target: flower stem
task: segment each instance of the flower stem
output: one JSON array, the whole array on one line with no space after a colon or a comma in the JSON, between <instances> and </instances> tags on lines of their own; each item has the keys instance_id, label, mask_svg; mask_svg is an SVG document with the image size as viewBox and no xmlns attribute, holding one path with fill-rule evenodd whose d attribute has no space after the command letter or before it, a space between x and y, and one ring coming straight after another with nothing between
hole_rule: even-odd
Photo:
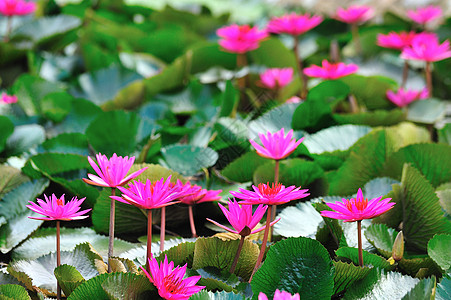
<instances>
[{"instance_id":1,"label":"flower stem","mask_svg":"<svg viewBox=\"0 0 451 300\"><path fill-rule=\"evenodd\" d=\"M297 67L299 72L298 74L302 81L302 90L300 94L300 98L305 99L307 95L308 92L307 87L308 83L308 79L307 75L304 74L303 69L303 62L301 57L299 53L298 47L299 39L297 35L295 35L294 38L294 45L293 49L296 61Z\"/></svg>"},{"instance_id":2,"label":"flower stem","mask_svg":"<svg viewBox=\"0 0 451 300\"><path fill-rule=\"evenodd\" d=\"M405 60L404 64L402 77L401 88L405 88L407 81L408 77L409 65L407 60Z\"/></svg>"},{"instance_id":3,"label":"flower stem","mask_svg":"<svg viewBox=\"0 0 451 300\"><path fill-rule=\"evenodd\" d=\"M264 256L268 239L269 232L270 226L270 222L272 211L272 205L268 206L266 222L266 227L264 233L264 235L260 251L256 264L252 273L249 280L249 284L252 280L253 276L257 270L259 268Z\"/></svg>"},{"instance_id":4,"label":"flower stem","mask_svg":"<svg viewBox=\"0 0 451 300\"><path fill-rule=\"evenodd\" d=\"M357 55L361 55L362 54L362 50L359 33L357 23L353 23L352 25L351 23L351 28L352 36L356 52Z\"/></svg>"},{"instance_id":5,"label":"flower stem","mask_svg":"<svg viewBox=\"0 0 451 300\"><path fill-rule=\"evenodd\" d=\"M277 185L279 181L279 172L280 162L279 160L275 160L274 180L274 183ZM276 214L276 205L272 205L272 209L271 220L269 221L273 222L275 220ZM270 230L270 235L269 239L270 243L272 241L273 233L273 227L271 227Z\"/></svg>"},{"instance_id":6,"label":"flower stem","mask_svg":"<svg viewBox=\"0 0 451 300\"><path fill-rule=\"evenodd\" d=\"M239 97L239 102L238 102L234 105L233 110L231 114L231 117L235 117L238 109L239 104L243 105L243 104L246 99L246 95L247 75L243 77L238 79L237 83L240 96ZM245 53L238 53L237 56L237 69L241 69L247 66L247 58Z\"/></svg>"},{"instance_id":7,"label":"flower stem","mask_svg":"<svg viewBox=\"0 0 451 300\"><path fill-rule=\"evenodd\" d=\"M147 217L148 221L147 226L147 247L146 266L146 270L150 275L150 269L149 260L151 256L151 252L152 236L152 211L153 210L149 209L147 211Z\"/></svg>"},{"instance_id":8,"label":"flower stem","mask_svg":"<svg viewBox=\"0 0 451 300\"><path fill-rule=\"evenodd\" d=\"M57 263L57 267L61 265L61 259L60 240L60 222L58 219L56 222L56 249ZM59 283L57 280L57 299L60 300L61 298L61 288Z\"/></svg>"},{"instance_id":9,"label":"flower stem","mask_svg":"<svg viewBox=\"0 0 451 300\"><path fill-rule=\"evenodd\" d=\"M236 267L241 251L244 244L245 238L245 236L241 236L241 237L236 254L236 255L232 264L230 271L230 273L234 273Z\"/></svg>"},{"instance_id":10,"label":"flower stem","mask_svg":"<svg viewBox=\"0 0 451 300\"><path fill-rule=\"evenodd\" d=\"M192 237L194 238L198 237L196 231L194 220L193 211L193 206L191 205L188 206L189 215L190 227L191 227Z\"/></svg>"},{"instance_id":11,"label":"flower stem","mask_svg":"<svg viewBox=\"0 0 451 300\"><path fill-rule=\"evenodd\" d=\"M8 42L9 41L9 37L12 30L12 16L8 16L6 27L6 30L5 35L3 39L4 42Z\"/></svg>"},{"instance_id":12,"label":"flower stem","mask_svg":"<svg viewBox=\"0 0 451 300\"><path fill-rule=\"evenodd\" d=\"M115 200L113 199L109 199L111 200L110 207L110 212L109 233L109 237L108 258L108 273L111 273L112 270L109 262L113 255L114 241L114 237L115 217ZM112 196L116 196L115 195L116 188L112 188L111 193Z\"/></svg>"},{"instance_id":13,"label":"flower stem","mask_svg":"<svg viewBox=\"0 0 451 300\"><path fill-rule=\"evenodd\" d=\"M431 62L426 62L425 74L426 78L426 82L428 91L430 96L432 97L432 92L433 88L432 81L431 66Z\"/></svg>"},{"instance_id":14,"label":"flower stem","mask_svg":"<svg viewBox=\"0 0 451 300\"><path fill-rule=\"evenodd\" d=\"M361 227L361 220L357 221L358 241L358 250L359 266L363 267L363 255L362 244Z\"/></svg>"},{"instance_id":15,"label":"flower stem","mask_svg":"<svg viewBox=\"0 0 451 300\"><path fill-rule=\"evenodd\" d=\"M164 205L161 209L161 213L160 230L160 251L164 251L165 232L165 207Z\"/></svg>"}]
</instances>

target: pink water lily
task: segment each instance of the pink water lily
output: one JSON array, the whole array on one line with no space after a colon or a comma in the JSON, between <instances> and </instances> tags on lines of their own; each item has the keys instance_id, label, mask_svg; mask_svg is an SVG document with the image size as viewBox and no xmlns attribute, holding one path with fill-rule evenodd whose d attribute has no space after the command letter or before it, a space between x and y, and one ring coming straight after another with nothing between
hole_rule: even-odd
<instances>
[{"instance_id":1,"label":"pink water lily","mask_svg":"<svg viewBox=\"0 0 451 300\"><path fill-rule=\"evenodd\" d=\"M5 93L2 93L0 97L0 103L10 104L15 103L18 101L17 96L13 95L9 95Z\"/></svg>"},{"instance_id":2,"label":"pink water lily","mask_svg":"<svg viewBox=\"0 0 451 300\"><path fill-rule=\"evenodd\" d=\"M270 89L279 89L284 87L290 83L293 78L293 68L271 68L260 74L260 84L264 87Z\"/></svg>"},{"instance_id":3,"label":"pink water lily","mask_svg":"<svg viewBox=\"0 0 451 300\"><path fill-rule=\"evenodd\" d=\"M273 17L270 21L267 26L267 31L271 33L279 34L300 35L310 30L318 25L323 21L323 17L315 15L311 16L310 14L300 14L292 13L278 17Z\"/></svg>"},{"instance_id":4,"label":"pink water lily","mask_svg":"<svg viewBox=\"0 0 451 300\"><path fill-rule=\"evenodd\" d=\"M357 72L358 70L358 66L354 64L350 64L346 65L346 64L342 62L336 63L331 63L326 60L322 60L322 67L315 65L309 67L304 69L304 73L308 76L313 77L320 78L328 80L332 80L344 77Z\"/></svg>"},{"instance_id":5,"label":"pink water lily","mask_svg":"<svg viewBox=\"0 0 451 300\"><path fill-rule=\"evenodd\" d=\"M439 18L443 15L442 9L438 6L429 5L431 6L417 8L416 10L409 10L407 11L407 15L410 19L419 24L424 25L430 22Z\"/></svg>"},{"instance_id":6,"label":"pink water lily","mask_svg":"<svg viewBox=\"0 0 451 300\"><path fill-rule=\"evenodd\" d=\"M386 35L380 34L378 34L377 39L377 45L382 47L394 49L398 50L402 50L406 47L410 46L412 42L416 35L416 33L412 31L408 32L391 32Z\"/></svg>"},{"instance_id":7,"label":"pink water lily","mask_svg":"<svg viewBox=\"0 0 451 300\"><path fill-rule=\"evenodd\" d=\"M309 196L308 189L300 189L300 187L291 186L287 187L279 183L270 185L269 183L265 184L261 182L258 186L252 185L253 191L249 191L245 189L239 189L239 192L231 191L230 193L236 198L244 200L239 203L244 204L256 204L277 205L284 204L293 200L300 199Z\"/></svg>"},{"instance_id":8,"label":"pink water lily","mask_svg":"<svg viewBox=\"0 0 451 300\"><path fill-rule=\"evenodd\" d=\"M290 130L285 136L284 128L275 133L272 133L268 131L266 135L262 134L259 134L260 139L263 145L263 146L260 145L253 140L249 140L252 145L260 156L272 159L279 160L285 158L291 154L304 139L303 137L297 141L293 136L293 130Z\"/></svg>"},{"instance_id":9,"label":"pink water lily","mask_svg":"<svg viewBox=\"0 0 451 300\"><path fill-rule=\"evenodd\" d=\"M147 260L150 267L150 272L145 270L142 266L140 267L149 280L157 289L159 294L163 299L178 300L186 300L192 295L197 293L201 290L205 288L205 286L197 286L196 283L200 280L201 276L194 276L183 278L185 277L187 265L174 267L174 262L168 262L167 256L166 254L164 260L159 264L153 256Z\"/></svg>"},{"instance_id":10,"label":"pink water lily","mask_svg":"<svg viewBox=\"0 0 451 300\"><path fill-rule=\"evenodd\" d=\"M297 293L293 295L292 296L289 292L283 291L279 291L278 288L275 292L273 300L300 300L300 295ZM263 293L261 291L258 297L258 300L268 300L267 296Z\"/></svg>"},{"instance_id":11,"label":"pink water lily","mask_svg":"<svg viewBox=\"0 0 451 300\"><path fill-rule=\"evenodd\" d=\"M96 156L98 167L94 160L88 157L88 161L97 174L98 175L88 174L89 179L83 178L83 181L89 184L99 186L115 188L124 185L130 181L138 176L148 168L146 167L126 176L134 162L135 158L134 156L128 158L128 156L123 157L121 156L117 156L115 152L109 160L106 155L99 153Z\"/></svg>"},{"instance_id":12,"label":"pink water lily","mask_svg":"<svg viewBox=\"0 0 451 300\"><path fill-rule=\"evenodd\" d=\"M386 93L387 98L393 103L399 107L404 107L411 103L412 102L421 99L425 99L429 97L429 92L427 88L425 88L421 91L409 90L401 88L400 87L396 93L390 90Z\"/></svg>"},{"instance_id":13,"label":"pink water lily","mask_svg":"<svg viewBox=\"0 0 451 300\"><path fill-rule=\"evenodd\" d=\"M451 57L451 53L450 44L448 40L447 40L440 44L437 35L433 33L422 33L416 35L413 39L410 46L403 49L401 56L404 59L417 60L429 62L433 62L442 60Z\"/></svg>"},{"instance_id":14,"label":"pink water lily","mask_svg":"<svg viewBox=\"0 0 451 300\"><path fill-rule=\"evenodd\" d=\"M347 8L338 8L334 17L336 19L342 22L350 24L357 23L362 23L367 21L373 17L374 15L374 9L368 6L360 5L362 6L356 5L352 5Z\"/></svg>"},{"instance_id":15,"label":"pink water lily","mask_svg":"<svg viewBox=\"0 0 451 300\"><path fill-rule=\"evenodd\" d=\"M192 205L207 202L220 200L222 198L218 195L223 191L221 190L210 190L204 189L200 186L191 184L188 180L185 184L178 180L177 181L176 187L184 191L184 196L177 199L183 204Z\"/></svg>"},{"instance_id":16,"label":"pink water lily","mask_svg":"<svg viewBox=\"0 0 451 300\"><path fill-rule=\"evenodd\" d=\"M30 2L25 1L21 0L0 0L0 14L7 16L15 16L26 15L32 13L36 10L36 3L30 1Z\"/></svg>"},{"instance_id":17,"label":"pink water lily","mask_svg":"<svg viewBox=\"0 0 451 300\"><path fill-rule=\"evenodd\" d=\"M220 28L215 33L221 38L218 43L225 51L233 53L245 53L257 49L259 46L261 41L268 37L268 33L264 30L260 30L256 27L252 27L248 25L239 25L234 24Z\"/></svg>"},{"instance_id":18,"label":"pink water lily","mask_svg":"<svg viewBox=\"0 0 451 300\"><path fill-rule=\"evenodd\" d=\"M53 194L49 197L44 194L45 201L41 199L37 198L37 204L29 200L30 205L26 205L29 209L46 217L30 217L28 218L39 220L62 220L67 221L72 220L76 220L88 218L88 215L83 215L88 212L92 209L81 210L81 204L84 202L85 198L78 199L77 197L73 197L70 201L66 202L64 193L59 199Z\"/></svg>"}]
</instances>

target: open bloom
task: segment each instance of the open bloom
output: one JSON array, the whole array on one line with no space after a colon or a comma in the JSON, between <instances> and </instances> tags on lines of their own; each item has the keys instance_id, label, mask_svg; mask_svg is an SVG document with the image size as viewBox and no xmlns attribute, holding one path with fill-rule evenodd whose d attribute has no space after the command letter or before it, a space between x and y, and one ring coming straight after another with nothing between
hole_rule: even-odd
<instances>
[{"instance_id":1,"label":"open bloom","mask_svg":"<svg viewBox=\"0 0 451 300\"><path fill-rule=\"evenodd\" d=\"M268 37L268 33L264 30L260 30L256 27L251 27L248 25L240 25L232 24L232 25L223 27L218 29L215 33L221 38L218 43L225 51L233 53L245 53L254 50L258 48L261 41Z\"/></svg>"},{"instance_id":2,"label":"open bloom","mask_svg":"<svg viewBox=\"0 0 451 300\"><path fill-rule=\"evenodd\" d=\"M135 158L134 156L128 158L128 156L123 157L117 156L115 152L109 160L106 156L100 153L96 155L96 157L99 167L89 156L88 159L89 163L98 175L88 174L89 179L83 178L83 181L89 184L100 186L115 188L119 186L123 186L128 182L138 176L148 168L146 167L133 173L128 176L126 176L134 162Z\"/></svg>"},{"instance_id":3,"label":"open bloom","mask_svg":"<svg viewBox=\"0 0 451 300\"><path fill-rule=\"evenodd\" d=\"M295 13L291 13L280 17L273 17L270 21L267 26L267 31L271 33L280 34L285 33L283 34L296 35L300 35L310 30L320 24L324 19L320 16L315 15L311 16L309 14L299 15Z\"/></svg>"},{"instance_id":4,"label":"open bloom","mask_svg":"<svg viewBox=\"0 0 451 300\"><path fill-rule=\"evenodd\" d=\"M407 15L410 19L419 24L424 25L434 20L439 18L443 15L442 10L439 6L435 6L431 5L426 7L421 7L416 10L411 10L407 11Z\"/></svg>"},{"instance_id":5,"label":"open bloom","mask_svg":"<svg viewBox=\"0 0 451 300\"><path fill-rule=\"evenodd\" d=\"M285 186L279 183L275 184L269 185L269 183L265 184L261 183L258 186L252 185L253 191L249 191L244 189L239 189L239 192L231 191L230 193L235 197L244 200L239 203L244 204L255 204L278 205L283 204L293 200L300 199L309 196L308 189L300 189L300 187L290 186L286 188Z\"/></svg>"},{"instance_id":6,"label":"open bloom","mask_svg":"<svg viewBox=\"0 0 451 300\"><path fill-rule=\"evenodd\" d=\"M362 23L369 20L370 19L374 16L374 11L371 7L367 6L350 5L347 9L342 8L338 8L334 17L336 19L342 22L350 24L357 23Z\"/></svg>"},{"instance_id":7,"label":"open bloom","mask_svg":"<svg viewBox=\"0 0 451 300\"><path fill-rule=\"evenodd\" d=\"M284 127L277 132L273 134L268 131L266 135L262 134L259 134L260 139L263 145L263 147L252 140L249 140L252 145L260 156L272 159L279 160L284 158L290 155L304 139L303 137L297 141L293 137L293 130L289 131L285 137Z\"/></svg>"},{"instance_id":8,"label":"open bloom","mask_svg":"<svg viewBox=\"0 0 451 300\"><path fill-rule=\"evenodd\" d=\"M196 185L192 185L189 181L184 184L179 180L177 180L176 188L179 188L179 191L183 191L183 196L177 199L182 203L189 205L192 205L205 202L220 200L222 198L218 195L223 191L221 190L210 190L204 189L200 186Z\"/></svg>"},{"instance_id":9,"label":"open bloom","mask_svg":"<svg viewBox=\"0 0 451 300\"><path fill-rule=\"evenodd\" d=\"M13 95L9 95L5 93L2 93L0 97L0 102L3 103L7 104L16 103L17 101L17 96Z\"/></svg>"},{"instance_id":10,"label":"open bloom","mask_svg":"<svg viewBox=\"0 0 451 300\"><path fill-rule=\"evenodd\" d=\"M150 275L142 266L140 267L148 278L150 282L154 284L157 289L159 294L163 299L180 300L186 300L192 295L197 293L206 286L197 286L196 284L202 276L193 276L184 278L187 266L186 264L182 267L178 266L174 268L174 264L171 260L169 264L166 254L164 261L159 265L155 258L152 256L148 259L150 268Z\"/></svg>"},{"instance_id":11,"label":"open bloom","mask_svg":"<svg viewBox=\"0 0 451 300\"><path fill-rule=\"evenodd\" d=\"M386 198L382 200L382 196L377 198L372 199L369 201L363 197L362 189L359 189L356 198L352 198L349 200L343 198L341 202L339 201L332 203L326 203L329 207L336 211L321 211L322 216L331 218L344 220L344 222L349 222L360 221L366 219L371 219L376 217L386 212L392 208L396 204L393 202L389 202L392 198Z\"/></svg>"},{"instance_id":12,"label":"open bloom","mask_svg":"<svg viewBox=\"0 0 451 300\"><path fill-rule=\"evenodd\" d=\"M429 62L439 61L447 58L451 57L450 42L447 40L440 45L437 35L433 33L421 33L416 35L409 47L404 48L401 54L401 58L406 59L417 60Z\"/></svg>"},{"instance_id":13,"label":"open bloom","mask_svg":"<svg viewBox=\"0 0 451 300\"><path fill-rule=\"evenodd\" d=\"M218 204L227 219L234 229L231 229L218 223L217 222L207 218L207 220L224 229L232 233L244 236L260 232L266 228L266 226L263 226L255 230L253 230L260 221L266 212L268 206L260 204L252 215L252 205L241 205L235 201L230 200L228 204L229 210L220 204ZM270 227L280 220L280 218L278 220L271 222Z\"/></svg>"},{"instance_id":14,"label":"open bloom","mask_svg":"<svg viewBox=\"0 0 451 300\"><path fill-rule=\"evenodd\" d=\"M291 295L291 294L285 291L279 291L278 288L275 292L273 300L300 300L300 296L297 292L295 295ZM261 291L258 297L258 300L268 300L267 296L263 293Z\"/></svg>"},{"instance_id":15,"label":"open bloom","mask_svg":"<svg viewBox=\"0 0 451 300\"><path fill-rule=\"evenodd\" d=\"M386 93L387 98L393 103L399 107L404 107L416 100L423 99L425 99L429 97L429 92L426 87L422 91L407 90L400 88L396 93L390 90Z\"/></svg>"},{"instance_id":16,"label":"open bloom","mask_svg":"<svg viewBox=\"0 0 451 300\"><path fill-rule=\"evenodd\" d=\"M0 14L7 16L15 16L24 15L32 13L36 10L36 4L33 2L28 2L21 0L1 0L0 3Z\"/></svg>"},{"instance_id":17,"label":"open bloom","mask_svg":"<svg viewBox=\"0 0 451 300\"><path fill-rule=\"evenodd\" d=\"M77 199L77 197L73 197L70 201L66 203L64 197L64 193L59 199L53 193L50 198L44 194L45 201L38 198L37 200L38 204L31 201L29 201L30 205L26 205L29 209L39 214L46 216L47 217L28 217L32 219L43 220L66 220L64 221L73 220L84 219L88 217L87 215L82 215L92 210L90 209L80 211L81 205L84 202L85 198Z\"/></svg>"},{"instance_id":18,"label":"open bloom","mask_svg":"<svg viewBox=\"0 0 451 300\"><path fill-rule=\"evenodd\" d=\"M112 199L144 209L153 209L171 205L177 203L176 199L184 195L184 193L179 191L179 189L170 183L171 175L170 175L165 182L164 178L159 179L161 180L152 183L148 178L145 184L139 180L129 184L129 188L119 187L117 188L122 192L122 196L110 196Z\"/></svg>"},{"instance_id":19,"label":"open bloom","mask_svg":"<svg viewBox=\"0 0 451 300\"><path fill-rule=\"evenodd\" d=\"M411 45L412 41L416 35L416 33L412 31L408 32L390 32L388 35L378 34L377 39L377 45L382 47L394 49L398 50L402 50L406 47Z\"/></svg>"},{"instance_id":20,"label":"open bloom","mask_svg":"<svg viewBox=\"0 0 451 300\"><path fill-rule=\"evenodd\" d=\"M279 89L284 87L289 84L292 80L293 76L293 68L271 68L260 74L260 82L263 87L270 89Z\"/></svg>"},{"instance_id":21,"label":"open bloom","mask_svg":"<svg viewBox=\"0 0 451 300\"><path fill-rule=\"evenodd\" d=\"M330 63L326 60L322 60L322 67L315 65L309 67L304 69L304 72L307 76L329 80L332 80L347 76L354 73L358 71L358 66L354 64L350 64L346 65L346 64L342 62L336 63Z\"/></svg>"}]
</instances>

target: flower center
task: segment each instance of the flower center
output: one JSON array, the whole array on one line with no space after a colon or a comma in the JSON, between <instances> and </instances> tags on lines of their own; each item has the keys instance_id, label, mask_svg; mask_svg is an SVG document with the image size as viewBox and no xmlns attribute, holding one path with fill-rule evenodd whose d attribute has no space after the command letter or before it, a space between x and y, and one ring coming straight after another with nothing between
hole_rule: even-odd
<instances>
[{"instance_id":1,"label":"flower center","mask_svg":"<svg viewBox=\"0 0 451 300\"><path fill-rule=\"evenodd\" d=\"M182 288L183 286L181 281L180 283L180 279L175 276L176 275L175 272L172 272L172 273L165 277L164 278L164 289L167 293L174 294L178 293Z\"/></svg>"},{"instance_id":2,"label":"flower center","mask_svg":"<svg viewBox=\"0 0 451 300\"><path fill-rule=\"evenodd\" d=\"M352 210L352 205L354 204L356 208L360 211L364 211L366 208L368 204L368 199L366 199L362 197L363 198L357 198L355 199L353 198L347 201L345 205L351 212Z\"/></svg>"},{"instance_id":3,"label":"flower center","mask_svg":"<svg viewBox=\"0 0 451 300\"><path fill-rule=\"evenodd\" d=\"M261 194L268 197L273 197L277 195L280 191L282 188L282 184L280 183L277 184L273 183L270 187L269 182L266 184L261 183L258 185L258 189Z\"/></svg>"},{"instance_id":4,"label":"flower center","mask_svg":"<svg viewBox=\"0 0 451 300\"><path fill-rule=\"evenodd\" d=\"M64 206L63 201L60 197L59 199L56 199L57 205L60 206Z\"/></svg>"}]
</instances>

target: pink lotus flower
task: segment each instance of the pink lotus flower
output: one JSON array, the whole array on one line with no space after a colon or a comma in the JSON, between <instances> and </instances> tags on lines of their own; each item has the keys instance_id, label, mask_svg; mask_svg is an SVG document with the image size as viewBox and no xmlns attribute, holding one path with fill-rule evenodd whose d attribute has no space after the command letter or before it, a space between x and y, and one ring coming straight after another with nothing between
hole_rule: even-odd
<instances>
[{"instance_id":1,"label":"pink lotus flower","mask_svg":"<svg viewBox=\"0 0 451 300\"><path fill-rule=\"evenodd\" d=\"M289 98L284 102L287 103L301 103L303 100L299 97L297 96L293 96Z\"/></svg>"},{"instance_id":2,"label":"pink lotus flower","mask_svg":"<svg viewBox=\"0 0 451 300\"><path fill-rule=\"evenodd\" d=\"M263 145L263 147L252 140L249 140L252 145L260 156L272 159L279 160L284 158L290 155L304 139L303 137L297 141L293 138L293 130L289 131L285 137L284 128L281 129L281 130L273 134L268 131L266 135L262 134L259 134L260 139Z\"/></svg>"},{"instance_id":3,"label":"pink lotus flower","mask_svg":"<svg viewBox=\"0 0 451 300\"><path fill-rule=\"evenodd\" d=\"M214 201L221 199L219 195L223 190L210 190L204 189L200 186L196 185L192 185L189 181L184 184L179 180L177 180L176 187L183 191L183 196L177 199L182 203L189 205L192 205L205 202Z\"/></svg>"},{"instance_id":4,"label":"pink lotus flower","mask_svg":"<svg viewBox=\"0 0 451 300\"><path fill-rule=\"evenodd\" d=\"M126 204L130 204L142 209L153 209L167 206L180 202L175 200L185 194L179 191L179 189L174 186L171 187L170 178L171 180L171 174L166 181L162 177L160 180L153 183L148 179L145 184L139 180L132 183L126 188L118 186L117 188L122 192L122 196L110 196L111 198Z\"/></svg>"},{"instance_id":5,"label":"pink lotus flower","mask_svg":"<svg viewBox=\"0 0 451 300\"><path fill-rule=\"evenodd\" d=\"M279 291L278 288L275 292L273 300L300 300L300 296L297 292L295 295L291 295L291 294L285 291ZM258 300L268 300L267 296L261 292L260 293L258 297Z\"/></svg>"},{"instance_id":6,"label":"pink lotus flower","mask_svg":"<svg viewBox=\"0 0 451 300\"><path fill-rule=\"evenodd\" d=\"M17 96L13 95L9 95L5 93L2 93L0 97L0 102L7 104L9 104L16 103L18 99L17 100Z\"/></svg>"},{"instance_id":7,"label":"pink lotus flower","mask_svg":"<svg viewBox=\"0 0 451 300\"><path fill-rule=\"evenodd\" d=\"M357 23L362 23L369 20L370 19L374 16L374 11L371 7L367 6L363 6L351 5L346 9L342 8L338 8L336 14L334 18L342 22L350 24Z\"/></svg>"},{"instance_id":8,"label":"pink lotus flower","mask_svg":"<svg viewBox=\"0 0 451 300\"><path fill-rule=\"evenodd\" d=\"M412 31L410 32L399 32L401 33L391 32L388 35L378 34L377 39L377 45L382 47L394 49L398 50L402 50L406 47L411 45L412 41L416 35L416 33Z\"/></svg>"},{"instance_id":9,"label":"pink lotus flower","mask_svg":"<svg viewBox=\"0 0 451 300\"><path fill-rule=\"evenodd\" d=\"M411 103L412 102L421 99L425 99L429 97L429 92L427 88L425 88L421 91L407 90L400 88L396 93L390 90L386 93L387 98L393 103L399 107L404 107Z\"/></svg>"},{"instance_id":10,"label":"pink lotus flower","mask_svg":"<svg viewBox=\"0 0 451 300\"><path fill-rule=\"evenodd\" d=\"M174 264L171 260L169 264L166 254L164 261L159 265L156 259L152 256L148 260L150 268L150 275L142 266L140 267L150 281L150 282L154 284L157 289L159 294L163 299L178 300L186 300L192 295L197 293L201 290L205 288L205 286L199 286L195 285L202 276L193 276L184 278L187 266L186 264L182 267L178 266L174 268Z\"/></svg>"},{"instance_id":11,"label":"pink lotus flower","mask_svg":"<svg viewBox=\"0 0 451 300\"><path fill-rule=\"evenodd\" d=\"M358 66L354 64L349 64L347 65L342 62L336 63L330 63L326 60L322 60L322 67L315 65L309 67L304 69L304 73L308 76L313 77L320 78L328 80L332 80L347 76L354 73L358 71Z\"/></svg>"},{"instance_id":12,"label":"pink lotus flower","mask_svg":"<svg viewBox=\"0 0 451 300\"><path fill-rule=\"evenodd\" d=\"M220 28L216 32L218 36L222 38L218 43L225 51L233 53L245 53L254 50L258 48L261 41L268 37L268 33L264 30L260 30L256 27L251 27L248 25L240 25L232 24L232 25Z\"/></svg>"},{"instance_id":13,"label":"pink lotus flower","mask_svg":"<svg viewBox=\"0 0 451 300\"><path fill-rule=\"evenodd\" d=\"M224 229L232 233L240 235L245 236L263 231L267 226L263 226L255 230L253 230L260 221L267 210L267 206L260 204L252 215L252 205L241 205L235 201L229 200L228 206L229 210L220 204L218 204L227 219L234 229L234 230L222 225L211 219L207 218L207 220ZM280 220L280 217L279 219L271 223L270 226L272 226Z\"/></svg>"},{"instance_id":14,"label":"pink lotus flower","mask_svg":"<svg viewBox=\"0 0 451 300\"><path fill-rule=\"evenodd\" d=\"M421 33L416 35L409 47L404 48L401 54L401 58L406 59L417 60L429 62L439 61L447 58L451 57L450 44L448 40L447 40L440 45L437 35L433 33Z\"/></svg>"},{"instance_id":15,"label":"pink lotus flower","mask_svg":"<svg viewBox=\"0 0 451 300\"><path fill-rule=\"evenodd\" d=\"M431 6L433 5L422 8L423 7L421 7L416 10L411 10L407 11L407 15L410 19L419 24L424 25L438 18L442 17L443 13L442 14L442 9L438 6Z\"/></svg>"},{"instance_id":16,"label":"pink lotus flower","mask_svg":"<svg viewBox=\"0 0 451 300\"><path fill-rule=\"evenodd\" d=\"M64 197L64 193L59 199L53 193L51 197L48 197L44 194L45 201L38 198L37 200L38 204L37 204L29 200L30 205L26 205L29 209L39 214L46 216L47 217L30 217L28 218L39 220L62 220L66 221L84 219L88 217L87 215L82 215L92 210L90 209L80 211L81 205L86 198L78 199L74 196L70 201L66 203Z\"/></svg>"},{"instance_id":17,"label":"pink lotus flower","mask_svg":"<svg viewBox=\"0 0 451 300\"><path fill-rule=\"evenodd\" d=\"M92 185L108 187L114 188L125 185L127 183L138 176L148 168L146 167L133 173L128 176L126 176L134 162L135 158L134 156L128 158L128 156L123 157L117 156L115 152L112 157L108 160L106 156L100 153L96 155L96 157L99 167L97 165L89 156L88 161L92 167L99 176L88 174L89 179L82 178L84 182Z\"/></svg>"},{"instance_id":18,"label":"pink lotus flower","mask_svg":"<svg viewBox=\"0 0 451 300\"><path fill-rule=\"evenodd\" d=\"M279 89L284 87L289 84L292 80L293 76L293 68L271 68L260 74L260 82L263 87L270 89Z\"/></svg>"},{"instance_id":19,"label":"pink lotus flower","mask_svg":"<svg viewBox=\"0 0 451 300\"><path fill-rule=\"evenodd\" d=\"M278 205L286 203L290 201L303 198L309 196L308 189L300 190L300 187L290 186L286 188L285 186L279 183L275 184L269 185L269 183L265 184L261 183L257 186L253 185L252 187L254 191L250 191L243 189L239 189L239 192L231 191L230 193L235 197L244 200L239 203L242 204L248 204L250 205L255 204Z\"/></svg>"},{"instance_id":20,"label":"pink lotus flower","mask_svg":"<svg viewBox=\"0 0 451 300\"><path fill-rule=\"evenodd\" d=\"M381 201L382 197L372 199L369 201L363 197L362 189L359 189L356 197L349 200L343 198L342 202L338 201L334 203L325 203L335 211L321 211L321 215L325 217L344 220L344 222L349 222L360 221L366 219L371 219L376 217L386 212L392 208L396 204L393 202L389 202L392 198L386 198Z\"/></svg>"},{"instance_id":21,"label":"pink lotus flower","mask_svg":"<svg viewBox=\"0 0 451 300\"><path fill-rule=\"evenodd\" d=\"M283 34L281 33L292 35L300 35L310 30L320 24L324 19L320 16L315 16L317 15L310 16L310 14L299 15L295 13L291 13L280 17L273 17L270 21L267 26L267 31L272 33L279 34Z\"/></svg>"},{"instance_id":22,"label":"pink lotus flower","mask_svg":"<svg viewBox=\"0 0 451 300\"><path fill-rule=\"evenodd\" d=\"M33 2L28 2L21 0L0 0L0 13L4 15L9 17L14 16L24 15L32 13L36 10L36 4Z\"/></svg>"}]
</instances>

